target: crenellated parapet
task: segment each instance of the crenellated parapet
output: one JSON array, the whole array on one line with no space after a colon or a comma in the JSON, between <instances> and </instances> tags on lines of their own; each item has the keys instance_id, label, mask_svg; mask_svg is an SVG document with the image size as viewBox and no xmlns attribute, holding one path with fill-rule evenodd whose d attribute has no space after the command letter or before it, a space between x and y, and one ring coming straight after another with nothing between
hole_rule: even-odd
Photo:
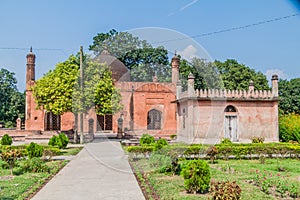
<instances>
[{"instance_id":1,"label":"crenellated parapet","mask_svg":"<svg viewBox=\"0 0 300 200\"><path fill-rule=\"evenodd\" d=\"M199 99L203 98L224 99L250 100L256 100L254 99L261 100L273 100L278 98L278 76L273 74L272 79L272 89L270 90L255 90L254 87L254 82L252 81L249 82L249 86L248 90L238 90L216 89L194 89L194 76L190 73L188 80L188 90L183 92L181 90L181 85L177 83L177 99L188 98L195 98Z\"/></svg>"},{"instance_id":2,"label":"crenellated parapet","mask_svg":"<svg viewBox=\"0 0 300 200\"><path fill-rule=\"evenodd\" d=\"M233 98L238 99L243 98L243 99L247 98L252 99L269 99L273 98L272 92L269 90L231 90L209 89L200 89L202 90L197 90L195 91L195 95L196 97L211 98Z\"/></svg>"}]
</instances>

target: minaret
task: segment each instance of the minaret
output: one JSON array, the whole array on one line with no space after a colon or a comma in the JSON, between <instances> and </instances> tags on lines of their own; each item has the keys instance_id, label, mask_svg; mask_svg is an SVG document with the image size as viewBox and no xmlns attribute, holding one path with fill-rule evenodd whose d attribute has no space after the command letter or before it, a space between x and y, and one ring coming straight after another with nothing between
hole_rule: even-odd
<instances>
[{"instance_id":1,"label":"minaret","mask_svg":"<svg viewBox=\"0 0 300 200\"><path fill-rule=\"evenodd\" d=\"M32 101L32 92L31 87L34 85L35 81L35 59L36 57L34 53L33 55L32 48L31 46L30 51L30 52L29 52L26 57L27 61L26 68L26 99L25 118L25 129L28 130L30 129L30 123L32 111L32 107L34 109L35 106L33 104L34 101Z\"/></svg>"},{"instance_id":2,"label":"minaret","mask_svg":"<svg viewBox=\"0 0 300 200\"><path fill-rule=\"evenodd\" d=\"M172 71L172 82L173 84L177 84L177 83L179 80L179 67L180 61L179 56L178 58L175 51L175 54L171 61Z\"/></svg>"},{"instance_id":3,"label":"minaret","mask_svg":"<svg viewBox=\"0 0 300 200\"><path fill-rule=\"evenodd\" d=\"M26 72L26 90L30 90L30 88L33 84L35 80L35 60L36 56L35 55L32 51L32 47L31 47L29 52L26 57L27 61L26 67L27 65Z\"/></svg>"}]
</instances>

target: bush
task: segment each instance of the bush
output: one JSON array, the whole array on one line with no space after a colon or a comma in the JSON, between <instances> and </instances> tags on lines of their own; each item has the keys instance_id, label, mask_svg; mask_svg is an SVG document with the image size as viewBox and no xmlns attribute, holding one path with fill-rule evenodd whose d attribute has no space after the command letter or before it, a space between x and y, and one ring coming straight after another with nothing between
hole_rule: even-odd
<instances>
[{"instance_id":1,"label":"bush","mask_svg":"<svg viewBox=\"0 0 300 200\"><path fill-rule=\"evenodd\" d=\"M3 169L9 169L9 164L6 162L0 159L0 168Z\"/></svg>"},{"instance_id":2,"label":"bush","mask_svg":"<svg viewBox=\"0 0 300 200\"><path fill-rule=\"evenodd\" d=\"M67 145L69 141L68 137L63 133L60 133L58 136L54 135L50 139L48 143L48 145L53 146L57 146L59 149L66 148Z\"/></svg>"},{"instance_id":3,"label":"bush","mask_svg":"<svg viewBox=\"0 0 300 200\"><path fill-rule=\"evenodd\" d=\"M221 140L221 144L232 144L231 140L229 138L225 138Z\"/></svg>"},{"instance_id":4,"label":"bush","mask_svg":"<svg viewBox=\"0 0 300 200\"><path fill-rule=\"evenodd\" d=\"M143 134L141 138L140 139L140 145L144 146L154 144L155 142L154 137L152 135L148 134Z\"/></svg>"},{"instance_id":5,"label":"bush","mask_svg":"<svg viewBox=\"0 0 300 200\"><path fill-rule=\"evenodd\" d=\"M8 151L6 151L1 153L1 159L9 164L9 165L11 172L11 176L13 173L13 168L17 159L22 157L23 156L21 150L12 149Z\"/></svg>"},{"instance_id":6,"label":"bush","mask_svg":"<svg viewBox=\"0 0 300 200\"><path fill-rule=\"evenodd\" d=\"M42 156L44 151L44 147L40 145L33 142L32 142L27 146L26 151L27 149L27 154L29 158L40 157Z\"/></svg>"},{"instance_id":7,"label":"bush","mask_svg":"<svg viewBox=\"0 0 300 200\"><path fill-rule=\"evenodd\" d=\"M265 139L266 138L253 136L251 139L252 139L252 143L263 143Z\"/></svg>"},{"instance_id":8,"label":"bush","mask_svg":"<svg viewBox=\"0 0 300 200\"><path fill-rule=\"evenodd\" d=\"M18 167L21 168L24 173L27 172L34 173L45 172L49 172L50 170L50 168L46 165L44 161L39 158L34 157L34 158L22 160L18 162Z\"/></svg>"},{"instance_id":9,"label":"bush","mask_svg":"<svg viewBox=\"0 0 300 200\"><path fill-rule=\"evenodd\" d=\"M60 132L59 136L58 136L62 144L62 148L66 148L68 143L69 143L69 138L65 135L67 134L61 133Z\"/></svg>"},{"instance_id":10,"label":"bush","mask_svg":"<svg viewBox=\"0 0 300 200\"><path fill-rule=\"evenodd\" d=\"M150 156L149 160L150 166L155 168L159 173L173 172L175 170L172 170L172 161L170 157L165 155L158 154L154 154Z\"/></svg>"},{"instance_id":11,"label":"bush","mask_svg":"<svg viewBox=\"0 0 300 200\"><path fill-rule=\"evenodd\" d=\"M279 137L281 141L285 142L294 141L298 141L296 142L300 143L300 115L296 114L289 114L281 116L280 115L279 122Z\"/></svg>"},{"instance_id":12,"label":"bush","mask_svg":"<svg viewBox=\"0 0 300 200\"><path fill-rule=\"evenodd\" d=\"M12 143L12 139L8 134L4 134L1 139L0 143L2 144L0 145L11 145Z\"/></svg>"},{"instance_id":13,"label":"bush","mask_svg":"<svg viewBox=\"0 0 300 200\"><path fill-rule=\"evenodd\" d=\"M161 139L157 140L154 146L154 149L157 150L161 149L162 147L168 145L168 143L166 139Z\"/></svg>"},{"instance_id":14,"label":"bush","mask_svg":"<svg viewBox=\"0 0 300 200\"><path fill-rule=\"evenodd\" d=\"M187 191L187 192L194 193L198 192L203 193L208 191L211 177L210 173L210 169L208 165L205 161L201 160L192 160L187 162L185 167L182 169L181 174L183 176L184 180L184 186Z\"/></svg>"},{"instance_id":15,"label":"bush","mask_svg":"<svg viewBox=\"0 0 300 200\"><path fill-rule=\"evenodd\" d=\"M177 136L176 134L171 134L170 137L171 140L175 140Z\"/></svg>"},{"instance_id":16,"label":"bush","mask_svg":"<svg viewBox=\"0 0 300 200\"><path fill-rule=\"evenodd\" d=\"M235 181L231 182L227 181L217 182L212 181L210 190L213 194L213 199L216 200L225 200L223 199L230 200L239 200L241 197L241 189L239 185L237 185Z\"/></svg>"},{"instance_id":17,"label":"bush","mask_svg":"<svg viewBox=\"0 0 300 200\"><path fill-rule=\"evenodd\" d=\"M206 155L210 157L210 160L211 164L214 164L214 160L216 159L216 155L219 153L217 148L215 147L217 146L211 146L207 151L206 153L208 154Z\"/></svg>"}]
</instances>

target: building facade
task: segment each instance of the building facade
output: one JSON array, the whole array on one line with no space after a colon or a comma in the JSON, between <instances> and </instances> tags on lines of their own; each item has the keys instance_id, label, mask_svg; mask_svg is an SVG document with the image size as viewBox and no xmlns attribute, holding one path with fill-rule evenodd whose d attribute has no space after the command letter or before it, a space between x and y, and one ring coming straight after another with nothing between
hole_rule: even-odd
<instances>
[{"instance_id":1,"label":"building facade","mask_svg":"<svg viewBox=\"0 0 300 200\"><path fill-rule=\"evenodd\" d=\"M129 73L125 65L105 51L96 59L100 63L105 63L111 68L115 86L121 91L123 109L119 112L113 115L97 115L94 109L90 109L83 117L83 129L84 133L107 132L117 133L121 121L122 130L129 134L140 135L144 133L149 133L158 137L164 137L173 134L177 134L178 141L190 143L213 143L218 141L222 138L229 138L233 141L240 142L249 142L252 136L266 137L266 141L278 141L278 77L273 75L272 82L272 91L258 91L254 90L253 82L249 84L249 91L206 90L194 90L194 76L190 74L188 82L188 90L183 93L179 79L179 67L180 59L175 55L172 59L171 63L172 71L172 81L169 83L164 83L158 82L155 76L152 82L131 82ZM45 110L41 107L37 109L35 101L32 93L31 87L35 85L35 56L31 49L29 54L27 54L26 81L26 108L25 129L28 131L65 131L74 130L75 126L75 117L73 113L69 112L59 116Z\"/></svg>"}]
</instances>

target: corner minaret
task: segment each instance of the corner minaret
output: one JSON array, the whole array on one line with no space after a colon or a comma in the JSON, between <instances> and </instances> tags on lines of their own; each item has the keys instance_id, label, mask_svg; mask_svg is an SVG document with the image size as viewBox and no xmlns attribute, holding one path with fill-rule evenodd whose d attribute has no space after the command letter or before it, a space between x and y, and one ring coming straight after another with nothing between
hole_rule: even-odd
<instances>
[{"instance_id":1,"label":"corner minaret","mask_svg":"<svg viewBox=\"0 0 300 200\"><path fill-rule=\"evenodd\" d=\"M26 57L27 61L26 68L26 90L30 90L30 88L34 82L35 80L35 60L36 56L35 55L32 51L32 47L31 47L29 52Z\"/></svg>"},{"instance_id":2,"label":"corner minaret","mask_svg":"<svg viewBox=\"0 0 300 200\"><path fill-rule=\"evenodd\" d=\"M171 61L172 71L172 82L173 84L177 84L177 83L179 80L179 68L180 60L175 51L175 54Z\"/></svg>"}]
</instances>

